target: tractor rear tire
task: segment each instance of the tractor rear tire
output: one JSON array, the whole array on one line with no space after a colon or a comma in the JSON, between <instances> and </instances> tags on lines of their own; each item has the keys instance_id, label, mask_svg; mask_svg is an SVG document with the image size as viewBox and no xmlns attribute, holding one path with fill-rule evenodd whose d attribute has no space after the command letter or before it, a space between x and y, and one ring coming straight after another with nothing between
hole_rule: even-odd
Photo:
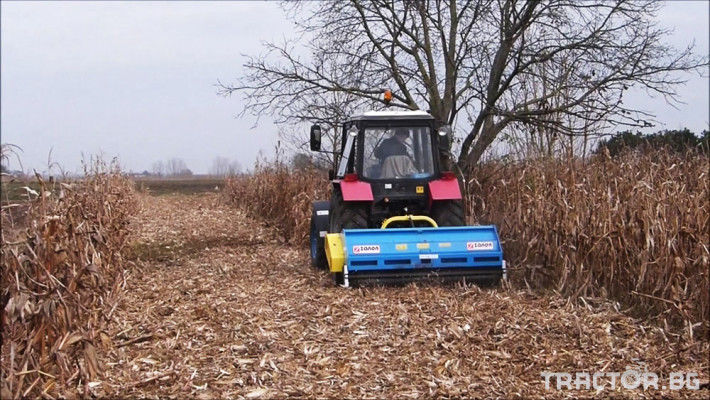
<instances>
[{"instance_id":1,"label":"tractor rear tire","mask_svg":"<svg viewBox=\"0 0 710 400\"><path fill-rule=\"evenodd\" d=\"M463 204L461 200L447 200L443 201L437 201L432 205L431 216L437 223L440 226L462 226L466 225Z\"/></svg>"},{"instance_id":2,"label":"tractor rear tire","mask_svg":"<svg viewBox=\"0 0 710 400\"><path fill-rule=\"evenodd\" d=\"M329 233L340 233L344 229L364 229L368 228L368 224L369 204L362 202L345 202L340 192L336 190L333 195L330 206L330 214Z\"/></svg>"},{"instance_id":3,"label":"tractor rear tire","mask_svg":"<svg viewBox=\"0 0 710 400\"><path fill-rule=\"evenodd\" d=\"M345 202L340 191L336 189L331 199L329 215L330 216L329 233L340 233L344 229L365 229L369 227L368 224L369 204L361 202ZM336 285L342 285L344 282L344 275L341 271L333 274L334 281Z\"/></svg>"},{"instance_id":4,"label":"tractor rear tire","mask_svg":"<svg viewBox=\"0 0 710 400\"><path fill-rule=\"evenodd\" d=\"M311 266L320 269L328 269L328 263L326 257L324 246L324 238L320 237L320 232L316 224L315 218L312 217L310 225L310 238L309 236L310 246Z\"/></svg>"}]
</instances>

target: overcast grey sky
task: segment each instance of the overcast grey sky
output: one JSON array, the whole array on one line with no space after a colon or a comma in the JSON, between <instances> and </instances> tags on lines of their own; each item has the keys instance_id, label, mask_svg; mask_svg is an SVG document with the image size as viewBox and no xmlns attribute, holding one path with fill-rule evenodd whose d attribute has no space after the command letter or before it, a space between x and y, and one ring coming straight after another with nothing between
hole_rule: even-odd
<instances>
[{"instance_id":1,"label":"overcast grey sky","mask_svg":"<svg viewBox=\"0 0 710 400\"><path fill-rule=\"evenodd\" d=\"M119 157L124 168L135 171L150 170L153 161L181 157L195 173L206 173L215 156L237 159L245 166L251 166L260 151L270 154L277 139L277 128L265 117L253 130L254 118L236 118L241 108L241 99L216 96L216 80L233 81L242 73L243 54L258 54L261 50L261 41L293 36L295 30L277 3L265 2L4 2L0 3L1 19L1 141L21 146L24 167L44 170L52 148L52 159L71 171L78 171L82 153ZM689 83L679 91L685 104L674 110L661 99L650 99L643 93L636 93L626 101L657 114L662 126L654 129L687 127L697 132L709 127L709 79L689 74ZM681 46L695 39L698 53L708 53L709 7L706 1L668 3L660 17L662 25L675 28L671 43Z\"/></svg>"}]
</instances>

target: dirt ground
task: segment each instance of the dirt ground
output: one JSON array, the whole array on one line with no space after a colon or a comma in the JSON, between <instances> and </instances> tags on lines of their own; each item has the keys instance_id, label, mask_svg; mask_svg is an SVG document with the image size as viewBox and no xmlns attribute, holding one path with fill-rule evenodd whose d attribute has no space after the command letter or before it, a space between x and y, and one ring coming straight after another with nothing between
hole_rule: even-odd
<instances>
[{"instance_id":1,"label":"dirt ground","mask_svg":"<svg viewBox=\"0 0 710 400\"><path fill-rule=\"evenodd\" d=\"M660 389L672 371L695 371L704 385L708 380L707 342L690 343L622 315L609 301L587 300L585 306L576 306L559 296L509 288L481 289L476 287L424 285L388 288L348 289L334 287L327 273L310 268L306 250L287 246L268 228L221 204L217 194L142 196L142 212L137 216L131 252L137 266L126 275L126 297L112 313L108 336L112 339L103 353L104 380L89 385L98 396L202 398L364 397L369 398L470 397L518 398L613 397L657 398L661 396L709 398L709 389L674 391ZM623 372L628 368L640 367L659 374L659 389L611 390L608 380L604 392L557 390L546 390L542 372Z\"/></svg>"}]
</instances>

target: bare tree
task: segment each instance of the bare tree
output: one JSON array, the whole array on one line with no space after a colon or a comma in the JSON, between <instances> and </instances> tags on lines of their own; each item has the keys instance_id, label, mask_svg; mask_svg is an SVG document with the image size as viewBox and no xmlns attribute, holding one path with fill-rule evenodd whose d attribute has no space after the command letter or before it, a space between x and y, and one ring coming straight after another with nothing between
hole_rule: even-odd
<instances>
[{"instance_id":1,"label":"bare tree","mask_svg":"<svg viewBox=\"0 0 710 400\"><path fill-rule=\"evenodd\" d=\"M565 157L586 156L591 150L591 146L602 134L614 125L601 115L591 115L593 111L582 109L577 113L573 113L561 111L549 113L543 121L525 122L515 122L510 124L502 130L497 140L501 140L509 146L508 154L521 159L543 157ZM550 75L551 71L543 64L536 66L535 79L523 82L518 95L524 99L547 97L550 107L556 108L563 104L569 97L569 92L565 90L550 94L547 89L552 86L549 82L569 79L570 75ZM590 95L590 99L600 95L595 93ZM569 88L567 83L564 87Z\"/></svg>"},{"instance_id":2,"label":"bare tree","mask_svg":"<svg viewBox=\"0 0 710 400\"><path fill-rule=\"evenodd\" d=\"M306 170L313 167L313 160L309 154L301 153L295 153L291 160L291 167L295 170Z\"/></svg>"},{"instance_id":3,"label":"bare tree","mask_svg":"<svg viewBox=\"0 0 710 400\"><path fill-rule=\"evenodd\" d=\"M228 174L229 164L229 159L222 157L215 157L213 160L212 165L209 170L210 175L219 176L225 176Z\"/></svg>"},{"instance_id":4,"label":"bare tree","mask_svg":"<svg viewBox=\"0 0 710 400\"><path fill-rule=\"evenodd\" d=\"M304 139L302 126L291 122L306 122L320 125L322 133L322 148L324 152L313 154L315 163L326 165L334 160L334 154L340 145L336 131L347 118L355 113L362 106L363 100L355 95L345 92L326 92L324 93L315 93L306 97L299 97L284 105L285 113L276 116L277 120L275 122L281 125L280 136L284 138L288 149L293 149L296 153L308 150L309 141Z\"/></svg>"},{"instance_id":5,"label":"bare tree","mask_svg":"<svg viewBox=\"0 0 710 400\"><path fill-rule=\"evenodd\" d=\"M152 165L152 173L157 176L163 176L165 173L165 167L164 162L160 160L155 162Z\"/></svg>"},{"instance_id":6,"label":"bare tree","mask_svg":"<svg viewBox=\"0 0 710 400\"><path fill-rule=\"evenodd\" d=\"M192 171L188 168L184 160L179 158L170 158L165 164L165 171L166 175L171 176L188 176L192 175Z\"/></svg>"},{"instance_id":7,"label":"bare tree","mask_svg":"<svg viewBox=\"0 0 710 400\"><path fill-rule=\"evenodd\" d=\"M227 176L232 176L238 174L241 170L241 164L237 160L231 161L227 158L218 156L214 158L211 166L209 172L211 175L224 177Z\"/></svg>"},{"instance_id":8,"label":"bare tree","mask_svg":"<svg viewBox=\"0 0 710 400\"><path fill-rule=\"evenodd\" d=\"M698 70L707 63L707 56L694 56L692 44L682 49L675 49L663 42L669 31L658 27L655 18L661 4L659 0L617 0L597 3L567 0L528 1L516 0L331 0L313 3L296 2L294 14L308 39L304 45L310 56L300 58L293 42L267 43L265 55L250 58L245 65L249 72L234 84L220 84L222 94L241 92L248 101L244 111L258 115L275 114L281 122L305 120L316 109L329 119L329 113L323 112L328 94L341 93L352 96L352 108L383 107L380 95L383 88L394 89L393 107L409 109L428 109L440 122L455 124L457 132L463 132L459 157L462 166L473 166L502 130L513 125L553 128L562 135L584 135L584 124L604 120L613 125L648 126L653 117L623 102L623 93L633 85L663 96L671 103L677 102L675 86L685 81L677 72ZM529 91L531 83L536 83L545 90ZM572 116L577 123L569 125L563 116ZM466 118L458 118L462 110Z\"/></svg>"}]
</instances>

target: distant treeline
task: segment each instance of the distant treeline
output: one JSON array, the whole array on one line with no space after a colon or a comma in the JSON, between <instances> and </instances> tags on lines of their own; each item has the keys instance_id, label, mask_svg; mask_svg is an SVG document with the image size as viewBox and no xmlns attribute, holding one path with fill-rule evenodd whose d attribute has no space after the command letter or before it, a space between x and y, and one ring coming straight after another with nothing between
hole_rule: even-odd
<instances>
[{"instance_id":1,"label":"distant treeline","mask_svg":"<svg viewBox=\"0 0 710 400\"><path fill-rule=\"evenodd\" d=\"M635 149L645 150L662 148L679 153L694 149L708 154L709 150L710 130L704 130L699 136L687 128L680 130L664 130L651 134L644 135L639 132L624 131L616 134L611 137L600 142L595 152L602 153L606 148L611 156L615 156L619 154L624 150Z\"/></svg>"}]
</instances>

